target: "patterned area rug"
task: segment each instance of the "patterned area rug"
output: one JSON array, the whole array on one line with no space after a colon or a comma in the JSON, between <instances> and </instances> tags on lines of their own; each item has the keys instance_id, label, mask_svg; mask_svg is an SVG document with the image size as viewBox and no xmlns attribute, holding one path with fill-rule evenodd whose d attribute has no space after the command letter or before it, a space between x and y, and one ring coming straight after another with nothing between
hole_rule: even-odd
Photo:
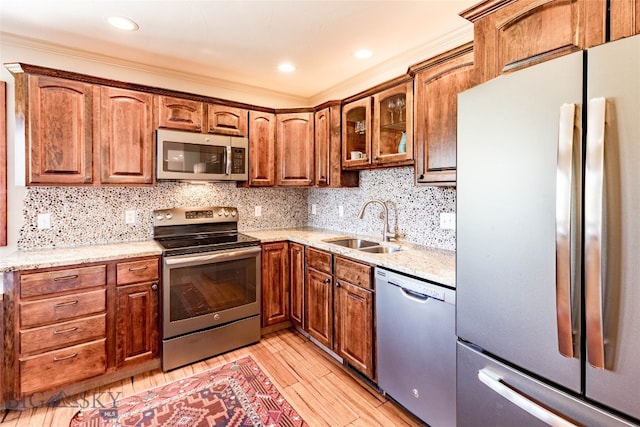
<instances>
[{"instance_id":1,"label":"patterned area rug","mask_svg":"<svg viewBox=\"0 0 640 427\"><path fill-rule=\"evenodd\" d=\"M251 357L246 357L199 374L157 387L117 401L115 407L81 411L71 420L70 427L112 427L125 426L148 427L164 427L263 426L268 427L275 426L298 427L308 426L283 397L272 382L262 371Z\"/></svg>"}]
</instances>

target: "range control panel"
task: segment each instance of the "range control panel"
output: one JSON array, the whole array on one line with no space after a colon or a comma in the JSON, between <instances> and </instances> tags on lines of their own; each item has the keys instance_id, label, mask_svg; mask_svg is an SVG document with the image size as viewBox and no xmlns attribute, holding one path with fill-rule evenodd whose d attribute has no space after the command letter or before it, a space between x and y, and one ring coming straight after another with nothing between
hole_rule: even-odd
<instances>
[{"instance_id":1,"label":"range control panel","mask_svg":"<svg viewBox=\"0 0 640 427\"><path fill-rule=\"evenodd\" d=\"M206 207L174 208L157 210L153 211L153 218L154 226L182 225L189 224L223 222L238 222L238 210L234 207L217 207Z\"/></svg>"}]
</instances>

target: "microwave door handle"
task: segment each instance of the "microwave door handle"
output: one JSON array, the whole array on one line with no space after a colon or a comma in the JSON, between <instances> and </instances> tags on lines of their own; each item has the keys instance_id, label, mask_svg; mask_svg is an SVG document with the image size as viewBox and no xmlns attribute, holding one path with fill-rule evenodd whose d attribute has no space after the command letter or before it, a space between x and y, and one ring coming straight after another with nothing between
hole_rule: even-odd
<instances>
[{"instance_id":1,"label":"microwave door handle","mask_svg":"<svg viewBox=\"0 0 640 427\"><path fill-rule=\"evenodd\" d=\"M227 145L226 148L226 169L225 174L227 175L231 175L232 165L232 149L231 145Z\"/></svg>"}]
</instances>

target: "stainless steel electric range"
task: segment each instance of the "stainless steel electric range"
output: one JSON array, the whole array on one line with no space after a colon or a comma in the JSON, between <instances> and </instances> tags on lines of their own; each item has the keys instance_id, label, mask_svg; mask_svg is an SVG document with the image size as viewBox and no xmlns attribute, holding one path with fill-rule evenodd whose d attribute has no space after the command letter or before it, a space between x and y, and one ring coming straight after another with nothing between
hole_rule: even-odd
<instances>
[{"instance_id":1,"label":"stainless steel electric range","mask_svg":"<svg viewBox=\"0 0 640 427\"><path fill-rule=\"evenodd\" d=\"M162 368L166 371L259 341L260 337L260 274L261 250L259 240L237 232L238 212L235 207L211 207L177 208L154 211L154 239L163 247L162 310Z\"/></svg>"}]
</instances>

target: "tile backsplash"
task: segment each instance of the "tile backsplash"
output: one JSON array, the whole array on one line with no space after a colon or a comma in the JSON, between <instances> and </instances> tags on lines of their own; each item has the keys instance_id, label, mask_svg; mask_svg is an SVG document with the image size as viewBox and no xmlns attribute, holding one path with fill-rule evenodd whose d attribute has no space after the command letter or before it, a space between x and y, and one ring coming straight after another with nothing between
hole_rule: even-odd
<instances>
[{"instance_id":1,"label":"tile backsplash","mask_svg":"<svg viewBox=\"0 0 640 427\"><path fill-rule=\"evenodd\" d=\"M382 237L383 222L379 215L383 212L379 204L371 204L366 209L363 219L358 219L358 213L365 202L372 199L379 199L389 203L389 222L392 233L397 229L404 235L403 240L427 246L444 249L455 250L455 230L440 229L440 213L455 212L455 188L445 187L415 187L412 167L404 167L375 170L360 171L360 188L323 189L317 188L309 190L308 202L310 207L316 204L316 214L309 214L309 226L331 229L348 233L357 233ZM343 207L344 215L339 217L339 206Z\"/></svg>"},{"instance_id":2,"label":"tile backsplash","mask_svg":"<svg viewBox=\"0 0 640 427\"><path fill-rule=\"evenodd\" d=\"M284 188L238 188L235 183L217 183L200 185L172 182L162 182L153 187L30 187L25 195L23 211L24 222L18 242L18 249L47 248L146 240L151 239L153 235L152 210L181 206L236 206L239 210L239 230L301 227L307 225L307 190ZM42 213L51 213L51 229L38 229L38 215ZM128 210L136 210L136 224L127 224L124 214ZM255 206L261 206L261 217L254 216Z\"/></svg>"},{"instance_id":3,"label":"tile backsplash","mask_svg":"<svg viewBox=\"0 0 640 427\"><path fill-rule=\"evenodd\" d=\"M17 246L22 250L147 240L153 237L152 210L180 206L236 206L239 210L239 227L240 231L311 226L344 232L381 236L383 224L379 216L381 208L373 203L368 207L362 220L357 218L360 208L367 200L376 199L390 202L390 227L393 232L397 227L407 241L444 249L455 249L455 230L441 230L439 214L443 212L455 212L455 188L415 187L413 181L413 169L409 167L360 171L360 188L305 189L283 188L238 188L235 183L217 183L201 185L172 182L162 182L153 187L31 187L27 189L23 207L23 223ZM51 214L51 229L38 229L38 214ZM128 209L136 212L136 224L126 224L125 213ZM261 206L261 217L254 216L255 206ZM343 207L344 215L339 217L339 206ZM316 204L316 214L311 214L311 207Z\"/></svg>"}]
</instances>

